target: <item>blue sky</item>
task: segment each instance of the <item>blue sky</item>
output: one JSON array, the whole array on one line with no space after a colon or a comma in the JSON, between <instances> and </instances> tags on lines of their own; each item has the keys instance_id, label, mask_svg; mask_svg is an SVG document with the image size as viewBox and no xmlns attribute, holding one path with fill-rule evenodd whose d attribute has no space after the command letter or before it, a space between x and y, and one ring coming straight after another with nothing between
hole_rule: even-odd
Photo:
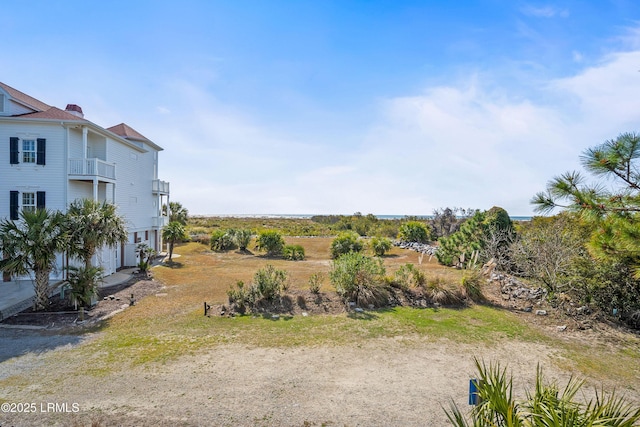
<instances>
[{"instance_id":1,"label":"blue sky","mask_svg":"<svg viewBox=\"0 0 640 427\"><path fill-rule=\"evenodd\" d=\"M81 105L88 120L105 127L125 122L161 146L160 178L171 182L171 197L196 214L338 213L427 214L440 207L505 208L512 215L532 215L531 197L555 175L578 168L581 151L627 131L640 131L640 3L632 0L540 2L491 0L446 2L442 1L138 1L3 1L0 5L0 81L61 109L68 103Z\"/></svg>"}]
</instances>

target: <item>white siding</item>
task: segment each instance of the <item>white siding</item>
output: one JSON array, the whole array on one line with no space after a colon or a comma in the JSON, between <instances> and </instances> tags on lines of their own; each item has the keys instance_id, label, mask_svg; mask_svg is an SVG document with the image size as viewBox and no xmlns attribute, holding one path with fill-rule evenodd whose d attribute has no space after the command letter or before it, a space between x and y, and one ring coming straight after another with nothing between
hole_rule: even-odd
<instances>
[{"instance_id":1,"label":"white siding","mask_svg":"<svg viewBox=\"0 0 640 427\"><path fill-rule=\"evenodd\" d=\"M46 192L46 208L56 210L66 210L66 187L67 181L64 173L66 160L66 130L59 124L40 124L9 122L2 121L0 125L0 145L2 153L0 159L0 218L5 218L9 216L9 191L32 192L42 191ZM9 161L9 142L11 137L35 139L40 138L46 139L46 165L41 165L22 163L11 165Z\"/></svg>"}]
</instances>

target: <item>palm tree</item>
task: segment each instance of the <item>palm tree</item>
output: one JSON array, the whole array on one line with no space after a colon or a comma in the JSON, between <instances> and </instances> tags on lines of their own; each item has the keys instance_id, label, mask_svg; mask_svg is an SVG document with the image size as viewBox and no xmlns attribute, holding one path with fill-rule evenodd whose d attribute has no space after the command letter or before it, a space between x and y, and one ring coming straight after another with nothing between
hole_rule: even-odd
<instances>
[{"instance_id":1,"label":"palm tree","mask_svg":"<svg viewBox=\"0 0 640 427\"><path fill-rule=\"evenodd\" d=\"M114 247L118 244L126 242L128 237L124 219L117 214L115 205L105 202L99 202L92 199L77 199L70 205L66 215L70 234L70 255L79 257L84 261L87 271L92 265L92 259L98 248L105 246Z\"/></svg>"},{"instance_id":2,"label":"palm tree","mask_svg":"<svg viewBox=\"0 0 640 427\"><path fill-rule=\"evenodd\" d=\"M21 211L21 221L4 220L0 221L0 249L5 257L0 262L0 269L5 272L14 275L34 274L35 278L34 284L35 296L35 310L43 309L48 305L49 291L49 277L56 264L56 255L64 250L67 244L67 235L65 231L65 222L63 214L42 209L34 211Z\"/></svg>"},{"instance_id":3,"label":"palm tree","mask_svg":"<svg viewBox=\"0 0 640 427\"><path fill-rule=\"evenodd\" d=\"M185 230L184 225L177 221L173 221L163 228L163 237L169 244L169 260L171 260L175 243L185 238Z\"/></svg>"},{"instance_id":4,"label":"palm tree","mask_svg":"<svg viewBox=\"0 0 640 427\"><path fill-rule=\"evenodd\" d=\"M182 206L180 202L169 202L169 222L178 222L183 225L187 225L188 215L188 210ZM166 216L167 212L167 205L163 205L163 212Z\"/></svg>"}]
</instances>

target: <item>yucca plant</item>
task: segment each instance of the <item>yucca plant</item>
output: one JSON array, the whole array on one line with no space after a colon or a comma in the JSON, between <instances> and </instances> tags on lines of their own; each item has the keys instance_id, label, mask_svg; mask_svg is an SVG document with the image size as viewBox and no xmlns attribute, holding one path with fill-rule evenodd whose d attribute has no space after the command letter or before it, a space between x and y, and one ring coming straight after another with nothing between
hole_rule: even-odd
<instances>
[{"instance_id":1,"label":"yucca plant","mask_svg":"<svg viewBox=\"0 0 640 427\"><path fill-rule=\"evenodd\" d=\"M479 404L470 411L470 422L453 402L449 411L445 410L446 414L452 425L462 427L584 427L606 426L631 427L640 425L640 407L635 407L622 397L616 396L615 392L608 394L603 391L596 393L596 398L586 403L576 402L574 398L585 383L572 377L561 392L556 383L545 384L542 369L538 366L534 393L528 392L526 400L518 401L513 397L512 376L507 377L506 368L501 368L499 363L487 365L475 359L478 376L477 386L478 390Z\"/></svg>"}]
</instances>

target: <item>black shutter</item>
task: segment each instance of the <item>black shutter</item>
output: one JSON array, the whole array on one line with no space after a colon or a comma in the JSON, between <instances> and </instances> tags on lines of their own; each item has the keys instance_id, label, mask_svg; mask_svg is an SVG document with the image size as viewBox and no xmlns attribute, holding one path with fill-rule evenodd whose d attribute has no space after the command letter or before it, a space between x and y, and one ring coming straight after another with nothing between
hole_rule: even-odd
<instances>
[{"instance_id":1,"label":"black shutter","mask_svg":"<svg viewBox=\"0 0 640 427\"><path fill-rule=\"evenodd\" d=\"M45 192L43 191L38 191L37 194L37 201L36 199L37 206L36 204L37 209L45 209Z\"/></svg>"},{"instance_id":2,"label":"black shutter","mask_svg":"<svg viewBox=\"0 0 640 427\"><path fill-rule=\"evenodd\" d=\"M37 138L37 159L36 161L37 165L45 165L46 145L46 139Z\"/></svg>"},{"instance_id":3,"label":"black shutter","mask_svg":"<svg viewBox=\"0 0 640 427\"><path fill-rule=\"evenodd\" d=\"M19 192L17 191L10 191L10 219L13 220L17 220L19 219L18 210L18 202Z\"/></svg>"},{"instance_id":4,"label":"black shutter","mask_svg":"<svg viewBox=\"0 0 640 427\"><path fill-rule=\"evenodd\" d=\"M10 164L17 164L19 163L18 158L19 160L18 151L18 146L19 138L15 137L11 137L10 140Z\"/></svg>"}]
</instances>

